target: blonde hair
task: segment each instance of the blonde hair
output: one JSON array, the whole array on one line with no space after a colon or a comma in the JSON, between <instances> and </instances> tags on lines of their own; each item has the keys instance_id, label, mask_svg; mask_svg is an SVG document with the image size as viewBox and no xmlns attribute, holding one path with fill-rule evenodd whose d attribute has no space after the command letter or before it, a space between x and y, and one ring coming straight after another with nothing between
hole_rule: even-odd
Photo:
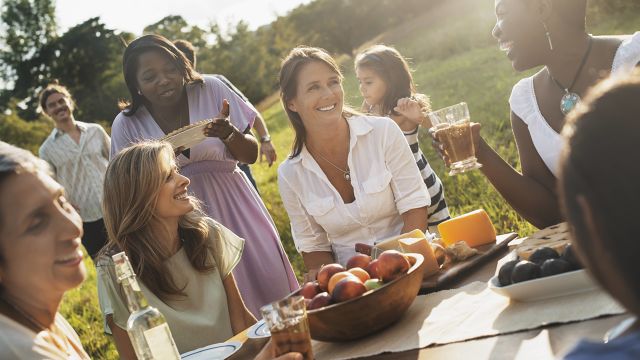
<instances>
[{"instance_id":1,"label":"blonde hair","mask_svg":"<svg viewBox=\"0 0 640 360\"><path fill-rule=\"evenodd\" d=\"M157 141L146 141L124 149L112 160L107 169L105 177L103 206L104 220L109 240L101 255L109 256L118 251L124 251L128 256L137 275L147 288L159 297L184 296L184 288L180 288L174 281L164 263L171 255L158 239L159 236L170 236L163 232L156 214L157 201L162 186L173 169L171 165L175 160L172 148L168 143ZM190 262L197 271L204 273L212 271L216 265L212 258L214 250L209 241L211 235L219 237L219 227L210 228L210 223L201 211L197 199L189 197L195 209L181 217L179 221L179 234L183 242L183 247ZM170 163L164 164L168 158ZM210 229L216 233L210 234Z\"/></svg>"}]
</instances>

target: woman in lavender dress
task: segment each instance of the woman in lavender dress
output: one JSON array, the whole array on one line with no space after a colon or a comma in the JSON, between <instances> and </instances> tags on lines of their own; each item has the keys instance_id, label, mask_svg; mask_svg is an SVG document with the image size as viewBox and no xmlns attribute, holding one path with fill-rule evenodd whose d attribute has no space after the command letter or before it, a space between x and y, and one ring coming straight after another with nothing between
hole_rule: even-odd
<instances>
[{"instance_id":1,"label":"woman in lavender dress","mask_svg":"<svg viewBox=\"0 0 640 360\"><path fill-rule=\"evenodd\" d=\"M216 78L199 74L193 70L183 54L167 39L156 35L146 35L135 40L128 45L123 57L124 78L133 101L121 104L122 111L113 121L111 152L112 157L122 149L141 140L161 138L175 129L203 120L221 116L223 112L223 99L229 102L224 112L230 115L230 119L216 121L205 130L206 140L179 154L178 159L182 174L190 178L192 193L203 202L203 206L208 215L246 240L245 249L240 263L233 272L249 311L258 316L260 306L283 297L290 292L298 288L298 284L273 222L262 201L243 173L237 167L237 162L254 163L257 156L257 144L250 132L256 113Z\"/></svg>"}]
</instances>

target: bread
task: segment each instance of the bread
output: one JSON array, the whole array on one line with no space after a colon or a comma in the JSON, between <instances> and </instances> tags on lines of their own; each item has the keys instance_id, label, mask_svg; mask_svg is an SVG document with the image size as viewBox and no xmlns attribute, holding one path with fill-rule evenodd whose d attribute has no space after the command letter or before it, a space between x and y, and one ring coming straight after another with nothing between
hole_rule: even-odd
<instances>
[{"instance_id":1,"label":"bread","mask_svg":"<svg viewBox=\"0 0 640 360\"><path fill-rule=\"evenodd\" d=\"M561 255L565 247L570 243L569 236L569 231L568 224L565 222L548 227L540 230L528 237L523 239L520 244L517 245L515 250L517 255L524 260L528 260L529 256L536 250L543 247L549 247L554 249Z\"/></svg>"}]
</instances>

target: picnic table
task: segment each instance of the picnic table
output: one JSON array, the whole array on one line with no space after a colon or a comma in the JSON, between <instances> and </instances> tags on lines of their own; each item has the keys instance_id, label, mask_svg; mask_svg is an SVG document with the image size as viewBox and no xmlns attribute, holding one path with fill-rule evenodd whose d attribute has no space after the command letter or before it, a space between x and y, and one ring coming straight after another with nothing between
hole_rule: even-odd
<instances>
[{"instance_id":1,"label":"picnic table","mask_svg":"<svg viewBox=\"0 0 640 360\"><path fill-rule=\"evenodd\" d=\"M531 330L519 331L440 345L434 345L423 348L399 352L383 353L371 356L354 357L360 359L382 360L425 359L458 359L462 358L485 359L512 359L516 358L551 359L560 356L568 351L582 338L601 340L607 331L630 315L624 314L604 316L591 319L560 324L541 326ZM495 257L478 268L467 276L450 284L450 288L460 288L478 281L486 282L494 275L498 259L509 252L504 247ZM243 347L229 359L251 359L267 341L263 339L248 339L242 333L232 339L243 342ZM401 326L409 319L403 318L395 326Z\"/></svg>"}]
</instances>

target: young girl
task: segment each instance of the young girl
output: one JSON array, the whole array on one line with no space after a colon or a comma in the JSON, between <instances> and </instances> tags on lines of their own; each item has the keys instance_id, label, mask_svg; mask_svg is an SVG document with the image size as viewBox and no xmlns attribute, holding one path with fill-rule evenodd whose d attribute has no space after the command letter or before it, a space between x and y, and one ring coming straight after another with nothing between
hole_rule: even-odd
<instances>
[{"instance_id":1,"label":"young girl","mask_svg":"<svg viewBox=\"0 0 640 360\"><path fill-rule=\"evenodd\" d=\"M394 120L403 131L431 197L431 204L428 210L428 223L430 231L437 232L436 225L450 218L449 212L444 195L444 189L440 179L431 168L418 143L418 129L420 125L430 127L430 122L426 114L430 109L429 99L425 95L416 93L411 73L407 62L396 49L382 45L376 45L365 50L356 57L355 64L355 70L360 86L360 91L364 98L362 110L373 115L387 116Z\"/></svg>"},{"instance_id":2,"label":"young girl","mask_svg":"<svg viewBox=\"0 0 640 360\"><path fill-rule=\"evenodd\" d=\"M189 180L178 172L172 148L169 144L160 142L144 142L125 149L112 160L106 172L103 207L109 240L98 260L98 284L101 309L107 326L112 333L121 358L132 358L133 350L126 332L126 325L129 314L124 295L117 280L111 255L120 251L126 252L140 281L141 288L150 305L159 309L166 319L178 348L181 353L224 341L255 323L255 319L247 309L238 290L232 271L240 260L245 242L225 227L202 214L195 199L187 194Z\"/></svg>"}]
</instances>

